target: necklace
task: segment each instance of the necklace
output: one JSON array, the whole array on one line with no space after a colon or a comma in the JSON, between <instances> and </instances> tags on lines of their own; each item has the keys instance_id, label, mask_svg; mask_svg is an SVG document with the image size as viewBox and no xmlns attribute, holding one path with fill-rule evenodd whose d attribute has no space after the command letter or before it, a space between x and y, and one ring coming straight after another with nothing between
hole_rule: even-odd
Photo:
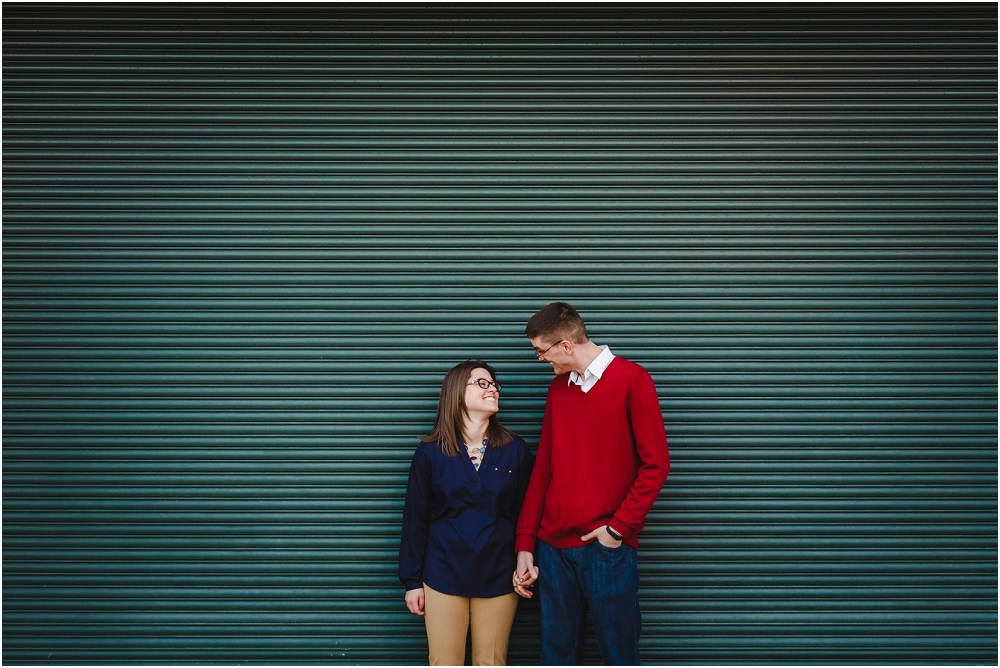
<instances>
[{"instance_id":1,"label":"necklace","mask_svg":"<svg viewBox=\"0 0 1000 668\"><path fill-rule=\"evenodd\" d=\"M477 447L471 448L467 445L464 446L470 459L476 470L478 470L485 455L489 439L485 438L482 441L481 447Z\"/></svg>"}]
</instances>

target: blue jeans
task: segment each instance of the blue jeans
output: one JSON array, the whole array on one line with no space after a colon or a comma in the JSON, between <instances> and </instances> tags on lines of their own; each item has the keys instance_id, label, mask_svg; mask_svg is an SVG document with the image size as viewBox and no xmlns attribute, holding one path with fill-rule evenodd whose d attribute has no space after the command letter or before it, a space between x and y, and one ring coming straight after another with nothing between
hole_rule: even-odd
<instances>
[{"instance_id":1,"label":"blue jeans","mask_svg":"<svg viewBox=\"0 0 1000 668\"><path fill-rule=\"evenodd\" d=\"M640 665L638 641L641 629L641 618L638 600L638 571L636 549L624 544L617 548L607 548L595 540L580 547L558 549L539 540L538 560L539 574L538 586L541 606L542 640L541 665L579 665L584 641L586 609L590 609L600 651L605 665Z\"/></svg>"}]
</instances>

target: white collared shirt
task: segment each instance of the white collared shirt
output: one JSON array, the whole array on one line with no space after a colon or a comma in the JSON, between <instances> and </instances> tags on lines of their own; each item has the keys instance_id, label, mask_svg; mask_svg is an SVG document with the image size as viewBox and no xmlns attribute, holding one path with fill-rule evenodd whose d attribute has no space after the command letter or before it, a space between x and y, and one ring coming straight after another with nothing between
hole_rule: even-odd
<instances>
[{"instance_id":1,"label":"white collared shirt","mask_svg":"<svg viewBox=\"0 0 1000 668\"><path fill-rule=\"evenodd\" d=\"M600 346L602 351L592 362L585 371L583 377L575 371L571 371L568 380L568 384L575 384L581 386L583 392L586 393L596 384L615 357L607 345Z\"/></svg>"}]
</instances>

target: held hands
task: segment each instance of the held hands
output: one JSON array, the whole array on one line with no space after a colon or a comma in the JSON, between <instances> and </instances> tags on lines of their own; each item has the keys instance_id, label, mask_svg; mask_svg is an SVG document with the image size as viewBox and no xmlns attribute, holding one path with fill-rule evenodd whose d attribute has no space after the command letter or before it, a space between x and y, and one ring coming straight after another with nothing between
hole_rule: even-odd
<instances>
[{"instance_id":1,"label":"held hands","mask_svg":"<svg viewBox=\"0 0 1000 668\"><path fill-rule=\"evenodd\" d=\"M515 592L525 598L531 598L534 594L527 589L533 585L539 576L539 569L533 563L533 554L529 551L521 551L517 553L517 566L513 576L513 583Z\"/></svg>"},{"instance_id":2,"label":"held hands","mask_svg":"<svg viewBox=\"0 0 1000 668\"><path fill-rule=\"evenodd\" d=\"M517 566L513 576L513 583L515 592L525 598L531 598L534 594L529 590L539 578L539 569L533 564L533 553L528 551L518 551L517 556ZM581 537L582 542L587 542L596 538L601 544L609 548L616 548L622 545L623 541L615 539L607 532L607 525L603 525L593 531Z\"/></svg>"},{"instance_id":3,"label":"held hands","mask_svg":"<svg viewBox=\"0 0 1000 668\"><path fill-rule=\"evenodd\" d=\"M592 540L596 538L603 546L610 548L616 548L621 546L623 541L614 538L607 532L607 525L602 525L602 526L581 537L581 540L585 542Z\"/></svg>"},{"instance_id":4,"label":"held hands","mask_svg":"<svg viewBox=\"0 0 1000 668\"><path fill-rule=\"evenodd\" d=\"M425 598L423 588L415 588L407 591L405 595L405 601L408 608L411 613L422 616L425 614L424 609Z\"/></svg>"}]
</instances>

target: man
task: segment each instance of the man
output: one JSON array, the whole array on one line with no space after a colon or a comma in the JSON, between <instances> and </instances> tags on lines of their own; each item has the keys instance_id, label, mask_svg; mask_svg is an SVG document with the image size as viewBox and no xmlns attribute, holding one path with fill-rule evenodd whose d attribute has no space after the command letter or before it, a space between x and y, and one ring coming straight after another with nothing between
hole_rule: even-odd
<instances>
[{"instance_id":1,"label":"man","mask_svg":"<svg viewBox=\"0 0 1000 668\"><path fill-rule=\"evenodd\" d=\"M538 580L542 617L542 665L579 665L584 638L585 612L590 610L604 664L610 665L640 665L638 643L641 626L638 598L637 537L669 471L669 454L654 381L642 367L615 355L605 346L598 346L589 340L584 322L572 305L559 301L545 306L528 321L525 331L539 359L549 363L557 376L550 384L537 456L516 530L517 568L513 576L515 592L531 598L530 587Z\"/></svg>"}]
</instances>

